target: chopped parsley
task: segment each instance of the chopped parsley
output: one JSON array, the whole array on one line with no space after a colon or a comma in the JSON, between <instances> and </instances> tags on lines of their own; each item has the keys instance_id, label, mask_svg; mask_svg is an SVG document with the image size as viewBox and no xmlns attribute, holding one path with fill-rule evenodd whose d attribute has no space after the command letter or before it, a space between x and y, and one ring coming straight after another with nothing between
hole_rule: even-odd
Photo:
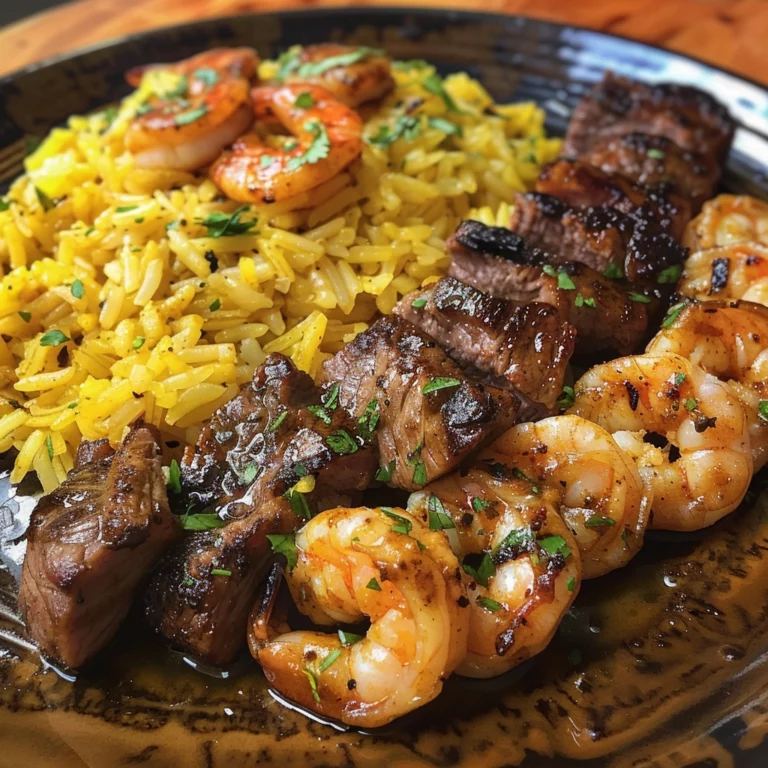
<instances>
[{"instance_id":1,"label":"chopped parsley","mask_svg":"<svg viewBox=\"0 0 768 768\"><path fill-rule=\"evenodd\" d=\"M267 168L272 165L275 159L273 156L265 154L261 156L259 164L263 168Z\"/></svg>"},{"instance_id":2,"label":"chopped parsley","mask_svg":"<svg viewBox=\"0 0 768 768\"><path fill-rule=\"evenodd\" d=\"M570 276L561 268L556 270L552 265L544 265L542 268L543 272L548 275L553 277L557 277L558 283L558 288L565 290L575 290L576 286Z\"/></svg>"},{"instance_id":3,"label":"chopped parsley","mask_svg":"<svg viewBox=\"0 0 768 768\"><path fill-rule=\"evenodd\" d=\"M398 71L408 71L414 69L425 69L431 66L428 62L422 59L412 59L414 60L394 61L390 64L392 68Z\"/></svg>"},{"instance_id":4,"label":"chopped parsley","mask_svg":"<svg viewBox=\"0 0 768 768\"><path fill-rule=\"evenodd\" d=\"M533 546L535 542L534 534L530 526L511 530L497 546L493 550L491 554L495 556L506 550L512 550L516 552L521 552L530 550Z\"/></svg>"},{"instance_id":5,"label":"chopped parsley","mask_svg":"<svg viewBox=\"0 0 768 768\"><path fill-rule=\"evenodd\" d=\"M207 106L201 105L200 107L182 112L178 113L174 116L174 121L176 125L181 126L193 123L205 116L209 111Z\"/></svg>"},{"instance_id":6,"label":"chopped parsley","mask_svg":"<svg viewBox=\"0 0 768 768\"><path fill-rule=\"evenodd\" d=\"M358 420L357 425L357 430L358 434L365 442L370 442L378 425L380 417L378 400L374 398L367 405L362 415Z\"/></svg>"},{"instance_id":7,"label":"chopped parsley","mask_svg":"<svg viewBox=\"0 0 768 768\"><path fill-rule=\"evenodd\" d=\"M461 385L461 381L459 379L451 377L437 377L433 379L426 385L422 389L423 394L429 394L444 389L457 387Z\"/></svg>"},{"instance_id":8,"label":"chopped parsley","mask_svg":"<svg viewBox=\"0 0 768 768\"><path fill-rule=\"evenodd\" d=\"M657 282L660 284L667 284L676 283L682 274L683 269L682 265L673 265L666 268L660 272L657 278Z\"/></svg>"},{"instance_id":9,"label":"chopped parsley","mask_svg":"<svg viewBox=\"0 0 768 768\"><path fill-rule=\"evenodd\" d=\"M347 66L355 63L371 56L382 56L386 53L382 50L366 46L361 46L351 52L328 57L316 62L306 62L301 64L296 67L296 72L298 76L303 78L310 77L315 77L335 68Z\"/></svg>"},{"instance_id":10,"label":"chopped parsley","mask_svg":"<svg viewBox=\"0 0 768 768\"><path fill-rule=\"evenodd\" d=\"M695 398L691 397L686 399L684 403L685 409L690 412L695 410L698 404Z\"/></svg>"},{"instance_id":11,"label":"chopped parsley","mask_svg":"<svg viewBox=\"0 0 768 768\"><path fill-rule=\"evenodd\" d=\"M311 405L307 406L307 410L314 416L322 421L327 425L331 424L332 418L327 412L323 406L317 405Z\"/></svg>"},{"instance_id":12,"label":"chopped parsley","mask_svg":"<svg viewBox=\"0 0 768 768\"><path fill-rule=\"evenodd\" d=\"M575 392L573 387L565 385L560 396L557 401L557 405L561 410L565 410L574 404L575 400Z\"/></svg>"},{"instance_id":13,"label":"chopped parsley","mask_svg":"<svg viewBox=\"0 0 768 768\"><path fill-rule=\"evenodd\" d=\"M182 489L181 484L181 474L179 464L174 458L170 463L168 475L167 485L173 493L180 494Z\"/></svg>"},{"instance_id":14,"label":"chopped parsley","mask_svg":"<svg viewBox=\"0 0 768 768\"><path fill-rule=\"evenodd\" d=\"M217 83L220 79L218 74L215 70L208 68L201 68L194 71L192 76L196 79L204 83L205 86L211 87Z\"/></svg>"},{"instance_id":15,"label":"chopped parsley","mask_svg":"<svg viewBox=\"0 0 768 768\"><path fill-rule=\"evenodd\" d=\"M312 516L306 499L304 494L292 487L286 491L283 495L288 500L293 512L299 517L305 520L309 520Z\"/></svg>"},{"instance_id":16,"label":"chopped parsley","mask_svg":"<svg viewBox=\"0 0 768 768\"><path fill-rule=\"evenodd\" d=\"M326 409L332 411L338 407L338 398L340 389L338 384L334 384L327 393L321 396L321 402Z\"/></svg>"},{"instance_id":17,"label":"chopped parsley","mask_svg":"<svg viewBox=\"0 0 768 768\"><path fill-rule=\"evenodd\" d=\"M404 138L411 142L421 134L421 123L419 118L410 116L400 116L397 120L392 128L386 125L380 126L378 133L368 139L368 143L384 147L389 146L399 139Z\"/></svg>"},{"instance_id":18,"label":"chopped parsley","mask_svg":"<svg viewBox=\"0 0 768 768\"><path fill-rule=\"evenodd\" d=\"M305 667L302 671L307 678L308 679L311 692L313 698L316 703L320 703L321 699L319 694L316 677L314 673L311 669Z\"/></svg>"},{"instance_id":19,"label":"chopped parsley","mask_svg":"<svg viewBox=\"0 0 768 768\"><path fill-rule=\"evenodd\" d=\"M656 148L651 148L647 150L647 156L653 159L661 160L665 158L665 154L663 151Z\"/></svg>"},{"instance_id":20,"label":"chopped parsley","mask_svg":"<svg viewBox=\"0 0 768 768\"><path fill-rule=\"evenodd\" d=\"M448 111L456 113L462 113L451 96L446 90L442 79L437 73L433 73L422 81L422 86L429 92L442 98Z\"/></svg>"},{"instance_id":21,"label":"chopped parsley","mask_svg":"<svg viewBox=\"0 0 768 768\"><path fill-rule=\"evenodd\" d=\"M210 571L211 576L221 576L228 577L232 576L232 570L215 568Z\"/></svg>"},{"instance_id":22,"label":"chopped parsley","mask_svg":"<svg viewBox=\"0 0 768 768\"><path fill-rule=\"evenodd\" d=\"M29 323L31 319L32 315L29 311L23 311L23 310L18 312L18 315L25 321L23 322Z\"/></svg>"},{"instance_id":23,"label":"chopped parsley","mask_svg":"<svg viewBox=\"0 0 768 768\"><path fill-rule=\"evenodd\" d=\"M319 673L322 673L326 670L340 657L341 653L340 649L334 649L325 657L319 667Z\"/></svg>"},{"instance_id":24,"label":"chopped parsley","mask_svg":"<svg viewBox=\"0 0 768 768\"><path fill-rule=\"evenodd\" d=\"M576 582L575 577L572 576L568 578L566 585L567 589L569 592L573 592L575 588Z\"/></svg>"},{"instance_id":25,"label":"chopped parsley","mask_svg":"<svg viewBox=\"0 0 768 768\"><path fill-rule=\"evenodd\" d=\"M242 214L250 209L248 205L241 205L233 212L229 214L218 211L212 212L204 219L199 222L202 226L208 229L208 237L215 238L244 234L250 231L257 224L256 220L245 222L240 221Z\"/></svg>"},{"instance_id":26,"label":"chopped parsley","mask_svg":"<svg viewBox=\"0 0 768 768\"><path fill-rule=\"evenodd\" d=\"M758 406L758 413L761 419L768 422L768 400L760 400Z\"/></svg>"},{"instance_id":27,"label":"chopped parsley","mask_svg":"<svg viewBox=\"0 0 768 768\"><path fill-rule=\"evenodd\" d=\"M379 583L375 578L371 578L369 582L366 584L366 588L375 591L383 591Z\"/></svg>"},{"instance_id":28,"label":"chopped parsley","mask_svg":"<svg viewBox=\"0 0 768 768\"><path fill-rule=\"evenodd\" d=\"M76 279L71 286L71 292L73 296L77 299L83 298L84 294L84 285L80 279Z\"/></svg>"},{"instance_id":29,"label":"chopped parsley","mask_svg":"<svg viewBox=\"0 0 768 768\"><path fill-rule=\"evenodd\" d=\"M183 530L196 532L210 530L220 528L225 525L225 521L215 514L207 513L191 514L187 513L180 517L180 523Z\"/></svg>"},{"instance_id":30,"label":"chopped parsley","mask_svg":"<svg viewBox=\"0 0 768 768\"><path fill-rule=\"evenodd\" d=\"M303 125L304 130L311 134L313 138L309 146L302 154L293 157L288 161L287 168L287 172L295 171L307 164L314 164L327 157L330 150L330 142L326 128L319 120L309 120Z\"/></svg>"},{"instance_id":31,"label":"chopped parsley","mask_svg":"<svg viewBox=\"0 0 768 768\"><path fill-rule=\"evenodd\" d=\"M352 645L357 642L363 639L364 636L349 632L346 632L342 630L338 630L338 636L340 641L342 645L346 647Z\"/></svg>"},{"instance_id":32,"label":"chopped parsley","mask_svg":"<svg viewBox=\"0 0 768 768\"><path fill-rule=\"evenodd\" d=\"M465 562L462 562L462 567L464 571L474 579L477 583L486 588L489 586L490 579L494 576L496 568L489 554L486 552L477 568L474 567Z\"/></svg>"},{"instance_id":33,"label":"chopped parsley","mask_svg":"<svg viewBox=\"0 0 768 768\"><path fill-rule=\"evenodd\" d=\"M302 109L308 109L315 106L316 102L312 95L309 91L305 91L300 94L295 100L294 105Z\"/></svg>"},{"instance_id":34,"label":"chopped parsley","mask_svg":"<svg viewBox=\"0 0 768 768\"><path fill-rule=\"evenodd\" d=\"M538 539L538 545L546 552L550 555L560 555L564 558L566 558L570 555L572 551L562 536L556 535L552 535Z\"/></svg>"},{"instance_id":35,"label":"chopped parsley","mask_svg":"<svg viewBox=\"0 0 768 768\"><path fill-rule=\"evenodd\" d=\"M531 491L535 494L539 494L539 489L537 485L538 481L534 478L527 475L521 470L516 467L512 469L512 475L514 478L522 480L531 484Z\"/></svg>"},{"instance_id":36,"label":"chopped parsley","mask_svg":"<svg viewBox=\"0 0 768 768\"><path fill-rule=\"evenodd\" d=\"M3 212L9 210L11 205L10 201L9 200L0 198L0 212Z\"/></svg>"},{"instance_id":37,"label":"chopped parsley","mask_svg":"<svg viewBox=\"0 0 768 768\"><path fill-rule=\"evenodd\" d=\"M682 385L686 379L686 374L681 372L677 372L674 376L674 385L678 387Z\"/></svg>"},{"instance_id":38,"label":"chopped parsley","mask_svg":"<svg viewBox=\"0 0 768 768\"><path fill-rule=\"evenodd\" d=\"M145 337L138 336L133 339L132 346L134 350L139 350L145 343Z\"/></svg>"},{"instance_id":39,"label":"chopped parsley","mask_svg":"<svg viewBox=\"0 0 768 768\"><path fill-rule=\"evenodd\" d=\"M55 207L56 203L46 194L39 187L35 187L35 192L38 200L41 206L46 213L51 210Z\"/></svg>"},{"instance_id":40,"label":"chopped parsley","mask_svg":"<svg viewBox=\"0 0 768 768\"><path fill-rule=\"evenodd\" d=\"M461 136L464 134L461 126L444 118L438 117L428 117L428 125L432 128L439 130L449 135L456 135Z\"/></svg>"},{"instance_id":41,"label":"chopped parsley","mask_svg":"<svg viewBox=\"0 0 768 768\"><path fill-rule=\"evenodd\" d=\"M264 469L258 465L254 461L245 466L242 470L236 473L241 483L245 485L249 485L254 482Z\"/></svg>"},{"instance_id":42,"label":"chopped parsley","mask_svg":"<svg viewBox=\"0 0 768 768\"><path fill-rule=\"evenodd\" d=\"M53 460L54 456L54 449L53 445L52 436L49 434L46 438L46 445L48 454L50 459Z\"/></svg>"},{"instance_id":43,"label":"chopped parsley","mask_svg":"<svg viewBox=\"0 0 768 768\"><path fill-rule=\"evenodd\" d=\"M209 306L209 310L212 312L219 310L221 306L221 300L217 297Z\"/></svg>"},{"instance_id":44,"label":"chopped parsley","mask_svg":"<svg viewBox=\"0 0 768 768\"><path fill-rule=\"evenodd\" d=\"M667 314L662 323L662 327L667 328L672 326L686 305L684 301L673 306L668 310Z\"/></svg>"},{"instance_id":45,"label":"chopped parsley","mask_svg":"<svg viewBox=\"0 0 768 768\"><path fill-rule=\"evenodd\" d=\"M396 521L396 525L392 526L391 531L405 535L409 535L413 527L412 522L408 519L396 513L389 507L380 507L381 511L390 518Z\"/></svg>"},{"instance_id":46,"label":"chopped parsley","mask_svg":"<svg viewBox=\"0 0 768 768\"><path fill-rule=\"evenodd\" d=\"M395 460L393 459L385 465L379 468L375 476L375 480L387 483L391 481L392 476L395 466Z\"/></svg>"},{"instance_id":47,"label":"chopped parsley","mask_svg":"<svg viewBox=\"0 0 768 768\"><path fill-rule=\"evenodd\" d=\"M446 511L442 501L434 494L430 494L427 505L428 511L428 522L430 530L436 531L439 530L446 530L455 528L455 524L450 516Z\"/></svg>"},{"instance_id":48,"label":"chopped parsley","mask_svg":"<svg viewBox=\"0 0 768 768\"><path fill-rule=\"evenodd\" d=\"M270 544L272 551L277 554L282 554L286 559L289 570L293 569L297 563L298 559L298 554L295 543L295 534L268 534L267 538Z\"/></svg>"},{"instance_id":49,"label":"chopped parsley","mask_svg":"<svg viewBox=\"0 0 768 768\"><path fill-rule=\"evenodd\" d=\"M427 482L427 474L424 462L421 459L415 462L412 480L416 485L425 485Z\"/></svg>"},{"instance_id":50,"label":"chopped parsley","mask_svg":"<svg viewBox=\"0 0 768 768\"><path fill-rule=\"evenodd\" d=\"M481 597L476 598L476 603L485 609L491 612L496 612L502 609L502 604L494 599L487 597Z\"/></svg>"},{"instance_id":51,"label":"chopped parsley","mask_svg":"<svg viewBox=\"0 0 768 768\"><path fill-rule=\"evenodd\" d=\"M594 515L586 520L584 524L586 528L611 527L617 523L614 519L606 516Z\"/></svg>"},{"instance_id":52,"label":"chopped parsley","mask_svg":"<svg viewBox=\"0 0 768 768\"><path fill-rule=\"evenodd\" d=\"M126 206L121 206L116 208L115 211L117 213L123 213L132 211L138 208L138 205L128 205Z\"/></svg>"},{"instance_id":53,"label":"chopped parsley","mask_svg":"<svg viewBox=\"0 0 768 768\"><path fill-rule=\"evenodd\" d=\"M326 441L333 452L342 455L346 455L354 453L358 450L358 445L349 433L343 429L339 429L327 436Z\"/></svg>"},{"instance_id":54,"label":"chopped parsley","mask_svg":"<svg viewBox=\"0 0 768 768\"><path fill-rule=\"evenodd\" d=\"M471 502L471 505L474 510L479 513L488 508L492 506L492 502L486 500L479 497L474 497Z\"/></svg>"},{"instance_id":55,"label":"chopped parsley","mask_svg":"<svg viewBox=\"0 0 768 768\"><path fill-rule=\"evenodd\" d=\"M40 338L40 346L58 346L70 340L68 336L59 330L52 330L47 332Z\"/></svg>"},{"instance_id":56,"label":"chopped parsley","mask_svg":"<svg viewBox=\"0 0 768 768\"><path fill-rule=\"evenodd\" d=\"M427 301L426 297L423 296L416 299L412 302L411 306L418 309L422 308L426 305Z\"/></svg>"},{"instance_id":57,"label":"chopped parsley","mask_svg":"<svg viewBox=\"0 0 768 768\"><path fill-rule=\"evenodd\" d=\"M592 308L596 308L596 303L594 298L585 299L581 293L579 292L576 297L574 302L576 307L580 307L585 306Z\"/></svg>"},{"instance_id":58,"label":"chopped parsley","mask_svg":"<svg viewBox=\"0 0 768 768\"><path fill-rule=\"evenodd\" d=\"M650 304L652 299L642 294L635 292L629 292L628 295L631 300L635 302L646 304Z\"/></svg>"},{"instance_id":59,"label":"chopped parsley","mask_svg":"<svg viewBox=\"0 0 768 768\"><path fill-rule=\"evenodd\" d=\"M276 433L280 426L287 416L288 412L287 410L283 410L277 417L268 427L267 431L270 433Z\"/></svg>"},{"instance_id":60,"label":"chopped parsley","mask_svg":"<svg viewBox=\"0 0 768 768\"><path fill-rule=\"evenodd\" d=\"M624 274L620 267L614 263L610 263L603 273L604 276L610 279L624 279Z\"/></svg>"}]
</instances>

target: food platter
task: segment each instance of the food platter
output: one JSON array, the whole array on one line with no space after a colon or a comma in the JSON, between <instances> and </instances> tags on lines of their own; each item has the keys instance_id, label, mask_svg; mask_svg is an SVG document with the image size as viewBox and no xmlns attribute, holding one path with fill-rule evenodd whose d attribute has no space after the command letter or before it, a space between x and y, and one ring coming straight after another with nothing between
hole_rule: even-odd
<instances>
[{"instance_id":1,"label":"food platter","mask_svg":"<svg viewBox=\"0 0 768 768\"><path fill-rule=\"evenodd\" d=\"M309 764L354 764L495 765L516 764L561 766L586 759L610 765L721 764L744 766L764 764L763 734L768 730L765 653L768 649L768 565L768 500L758 478L742 509L697 535L650 535L642 553L621 571L586 584L550 647L534 660L491 682L451 679L441 697L426 708L375 733L341 731L285 709L270 693L253 664L218 677L191 674L183 659L161 653L138 613L129 619L130 631L72 683L40 668L34 657L16 645L0 646L0 719L5 764L107 765L136 762L152 765L240 765L270 759L277 765L300 759ZM427 58L445 72L464 70L480 80L500 101L532 99L546 108L550 132L561 133L579 96L607 69L641 80L686 82L716 94L740 123L724 182L726 190L766 197L768 187L768 93L759 86L675 54L610 36L518 18L454 12L348 10L235 17L140 35L19 73L0 82L2 175L7 182L20 172L25 136L41 136L72 113L87 113L126 94L123 72L146 61L175 60L215 45L252 45L264 55L275 55L290 45L332 40L381 46L398 59ZM0 525L3 544L2 596L11 595L23 545L18 543L33 501L4 481Z\"/></svg>"}]
</instances>

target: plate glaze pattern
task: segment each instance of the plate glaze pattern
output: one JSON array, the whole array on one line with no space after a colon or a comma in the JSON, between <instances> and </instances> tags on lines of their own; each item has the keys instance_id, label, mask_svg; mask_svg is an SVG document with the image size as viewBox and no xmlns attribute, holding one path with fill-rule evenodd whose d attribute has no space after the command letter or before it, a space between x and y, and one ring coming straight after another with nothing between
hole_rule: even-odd
<instances>
[{"instance_id":1,"label":"plate glaze pattern","mask_svg":"<svg viewBox=\"0 0 768 768\"><path fill-rule=\"evenodd\" d=\"M24 547L22 535L33 503L26 488L12 490L5 475L0 481L0 653L0 765L106 766L139 764L153 766L325 765L330 766L543 766L558 768L574 765L650 768L768 765L768 580L768 491L764 477L757 479L743 508L699 536L650 535L640 556L619 573L586 583L551 646L543 654L493 682L451 679L437 701L385 729L369 734L337 730L284 708L268 691L257 667L247 659L218 679L193 671L149 632L137 611L114 644L72 683L41 667L14 614L15 584ZM396 58L428 58L445 71L465 70L481 80L499 101L534 99L547 108L550 131L562 132L574 101L607 69L648 81L675 80L708 89L724 100L741 124L725 178L727 188L768 197L768 91L734 76L666 51L604 35L520 18L450 12L347 9L231 18L153 32L22 72L0 82L0 180L6 182L20 171L24 136L41 135L73 113L99 108L127 93L121 74L130 66L149 61L178 59L213 45L252 45L267 57L292 44L333 40L380 45Z\"/></svg>"}]
</instances>

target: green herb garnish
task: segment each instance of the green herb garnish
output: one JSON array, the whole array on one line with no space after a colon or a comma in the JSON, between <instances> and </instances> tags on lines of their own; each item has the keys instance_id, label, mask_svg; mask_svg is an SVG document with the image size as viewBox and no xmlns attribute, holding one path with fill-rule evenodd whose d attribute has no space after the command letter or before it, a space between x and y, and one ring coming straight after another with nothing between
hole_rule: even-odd
<instances>
[{"instance_id":1,"label":"green herb garnish","mask_svg":"<svg viewBox=\"0 0 768 768\"><path fill-rule=\"evenodd\" d=\"M359 446L347 431L343 429L338 429L326 437L326 441L331 449L336 453L340 455L346 455L354 453L358 450Z\"/></svg>"},{"instance_id":2,"label":"green herb garnish","mask_svg":"<svg viewBox=\"0 0 768 768\"><path fill-rule=\"evenodd\" d=\"M645 295L635 292L629 292L628 295L631 300L640 303L647 304L651 304L651 299Z\"/></svg>"},{"instance_id":3,"label":"green herb garnish","mask_svg":"<svg viewBox=\"0 0 768 768\"><path fill-rule=\"evenodd\" d=\"M313 138L311 143L307 149L300 155L292 157L288 162L287 167L287 171L291 172L297 170L307 164L314 164L327 157L330 150L330 142L326 128L319 120L309 120L304 125L304 130L310 133Z\"/></svg>"},{"instance_id":4,"label":"green herb garnish","mask_svg":"<svg viewBox=\"0 0 768 768\"><path fill-rule=\"evenodd\" d=\"M218 515L209 513L201 513L197 514L184 514L179 518L182 529L196 532L210 530L220 528L225 525L225 521L221 519Z\"/></svg>"},{"instance_id":5,"label":"green herb garnish","mask_svg":"<svg viewBox=\"0 0 768 768\"><path fill-rule=\"evenodd\" d=\"M473 578L477 583L486 588L488 587L490 579L494 576L496 568L489 554L486 552L477 568L475 568L465 562L462 562L462 567L465 572Z\"/></svg>"},{"instance_id":6,"label":"green herb garnish","mask_svg":"<svg viewBox=\"0 0 768 768\"><path fill-rule=\"evenodd\" d=\"M557 401L558 406L562 411L572 406L575 401L575 392L573 387L565 385L560 396Z\"/></svg>"},{"instance_id":7,"label":"green herb garnish","mask_svg":"<svg viewBox=\"0 0 768 768\"><path fill-rule=\"evenodd\" d=\"M193 123L205 116L209 111L207 106L203 105L197 108L178 113L173 118L176 125L181 126Z\"/></svg>"},{"instance_id":8,"label":"green herb garnish","mask_svg":"<svg viewBox=\"0 0 768 768\"><path fill-rule=\"evenodd\" d=\"M496 612L502 609L503 605L499 602L488 597L479 597L476 599L476 603L485 609L491 612Z\"/></svg>"},{"instance_id":9,"label":"green herb garnish","mask_svg":"<svg viewBox=\"0 0 768 768\"><path fill-rule=\"evenodd\" d=\"M84 285L80 279L76 279L71 286L71 292L73 296L77 299L83 298L84 294Z\"/></svg>"},{"instance_id":10,"label":"green herb garnish","mask_svg":"<svg viewBox=\"0 0 768 768\"><path fill-rule=\"evenodd\" d=\"M298 76L303 78L310 77L316 77L334 68L347 66L371 56L382 56L386 53L382 50L365 46L361 46L352 52L329 57L316 62L307 62L300 64L296 68L296 72Z\"/></svg>"},{"instance_id":11,"label":"green herb garnish","mask_svg":"<svg viewBox=\"0 0 768 768\"><path fill-rule=\"evenodd\" d=\"M444 389L457 387L461 385L461 381L459 379L451 377L437 377L433 379L426 385L422 389L423 394L429 394Z\"/></svg>"},{"instance_id":12,"label":"green herb garnish","mask_svg":"<svg viewBox=\"0 0 768 768\"><path fill-rule=\"evenodd\" d=\"M357 642L363 639L364 636L349 632L346 632L342 630L338 630L338 636L340 641L342 645L346 647L352 645Z\"/></svg>"},{"instance_id":13,"label":"green herb garnish","mask_svg":"<svg viewBox=\"0 0 768 768\"><path fill-rule=\"evenodd\" d=\"M289 570L293 569L297 563L298 559L298 554L295 543L295 534L268 534L267 537L273 552L285 556Z\"/></svg>"},{"instance_id":14,"label":"green herb garnish","mask_svg":"<svg viewBox=\"0 0 768 768\"><path fill-rule=\"evenodd\" d=\"M47 332L40 338L40 346L58 346L70 340L68 336L59 330L52 330Z\"/></svg>"},{"instance_id":15,"label":"green herb garnish","mask_svg":"<svg viewBox=\"0 0 768 768\"><path fill-rule=\"evenodd\" d=\"M334 649L325 657L319 667L319 673L323 673L327 669L340 657L341 653L340 649Z\"/></svg>"},{"instance_id":16,"label":"green herb garnish","mask_svg":"<svg viewBox=\"0 0 768 768\"><path fill-rule=\"evenodd\" d=\"M238 235L243 234L248 232L256 226L257 221L241 222L240 219L243 213L249 210L249 206L245 205L240 205L233 213L229 214L217 211L210 213L205 219L200 221L200 224L208 229L208 237L215 238Z\"/></svg>"},{"instance_id":17,"label":"green herb garnish","mask_svg":"<svg viewBox=\"0 0 768 768\"><path fill-rule=\"evenodd\" d=\"M23 310L18 312L18 315L25 321L23 322L29 323L31 319L32 315L29 311L23 311Z\"/></svg>"},{"instance_id":18,"label":"green herb garnish","mask_svg":"<svg viewBox=\"0 0 768 768\"><path fill-rule=\"evenodd\" d=\"M612 518L606 516L594 515L586 520L584 524L586 528L608 527L613 527L617 522Z\"/></svg>"},{"instance_id":19,"label":"green herb garnish","mask_svg":"<svg viewBox=\"0 0 768 768\"><path fill-rule=\"evenodd\" d=\"M442 98L448 111L456 113L461 113L461 111L445 88L441 77L438 74L434 73L422 81L422 86L429 92Z\"/></svg>"},{"instance_id":20,"label":"green herb garnish","mask_svg":"<svg viewBox=\"0 0 768 768\"><path fill-rule=\"evenodd\" d=\"M294 103L296 106L302 109L308 109L316 105L316 103L310 92L306 91L299 94Z\"/></svg>"},{"instance_id":21,"label":"green herb garnish","mask_svg":"<svg viewBox=\"0 0 768 768\"><path fill-rule=\"evenodd\" d=\"M660 272L657 278L657 282L660 284L667 284L676 283L682 274L683 269L682 265L673 265L666 268Z\"/></svg>"},{"instance_id":22,"label":"green herb garnish","mask_svg":"<svg viewBox=\"0 0 768 768\"><path fill-rule=\"evenodd\" d=\"M369 582L366 584L366 588L375 591L383 591L379 583L375 578L371 578Z\"/></svg>"},{"instance_id":23,"label":"green herb garnish","mask_svg":"<svg viewBox=\"0 0 768 768\"><path fill-rule=\"evenodd\" d=\"M267 430L270 433L275 433L279 428L282 423L288 415L288 411L284 409L277 417L268 427Z\"/></svg>"},{"instance_id":24,"label":"green herb garnish","mask_svg":"<svg viewBox=\"0 0 768 768\"><path fill-rule=\"evenodd\" d=\"M138 350L144 345L145 341L145 337L138 336L133 339L132 346L134 350Z\"/></svg>"},{"instance_id":25,"label":"green herb garnish","mask_svg":"<svg viewBox=\"0 0 768 768\"><path fill-rule=\"evenodd\" d=\"M182 489L181 484L181 473L179 465L177 461L174 459L170 462L167 485L174 494L180 494Z\"/></svg>"},{"instance_id":26,"label":"green herb garnish","mask_svg":"<svg viewBox=\"0 0 768 768\"><path fill-rule=\"evenodd\" d=\"M434 494L430 494L427 505L428 513L428 522L430 530L436 531L439 530L446 530L455 528L454 522L450 516L446 511L442 501Z\"/></svg>"},{"instance_id":27,"label":"green herb garnish","mask_svg":"<svg viewBox=\"0 0 768 768\"><path fill-rule=\"evenodd\" d=\"M223 576L228 577L232 576L232 570L215 568L210 571L211 576Z\"/></svg>"}]
</instances>

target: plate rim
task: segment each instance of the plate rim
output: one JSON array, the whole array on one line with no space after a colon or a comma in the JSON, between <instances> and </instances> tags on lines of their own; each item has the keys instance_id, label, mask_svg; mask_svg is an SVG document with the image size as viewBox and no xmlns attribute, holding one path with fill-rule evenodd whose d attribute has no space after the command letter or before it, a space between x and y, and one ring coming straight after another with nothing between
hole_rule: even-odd
<instances>
[{"instance_id":1,"label":"plate rim","mask_svg":"<svg viewBox=\"0 0 768 768\"><path fill-rule=\"evenodd\" d=\"M153 36L162 36L174 30L185 31L219 23L231 23L247 18L340 16L348 14L397 16L444 17L454 21L513 21L518 20L557 30L574 30L591 34L601 38L641 47L694 63L712 72L721 73L758 89L768 97L768 82L762 83L751 77L740 74L731 69L710 63L698 57L679 52L654 43L650 43L627 36L595 29L587 26L537 18L526 14L468 10L445 7L421 6L365 5L355 4L322 8L304 8L229 14L221 16L213 16L189 22L167 24L113 37L39 60L0 77L0 88L11 85L16 81L37 71L61 65L100 51L106 51L117 46L138 42Z\"/></svg>"}]
</instances>

